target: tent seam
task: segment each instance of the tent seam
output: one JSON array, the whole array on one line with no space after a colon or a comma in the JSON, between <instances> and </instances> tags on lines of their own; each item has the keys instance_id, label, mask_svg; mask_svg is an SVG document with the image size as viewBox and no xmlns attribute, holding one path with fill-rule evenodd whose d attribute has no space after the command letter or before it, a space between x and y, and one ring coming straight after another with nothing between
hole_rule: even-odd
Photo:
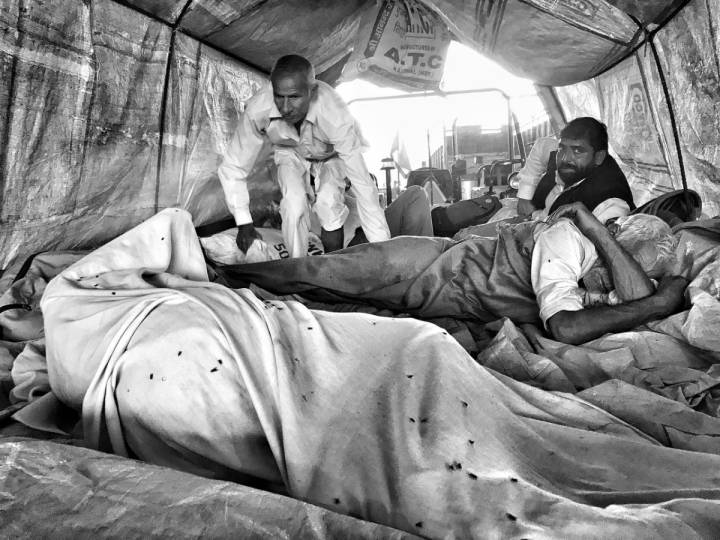
<instances>
[{"instance_id":1,"label":"tent seam","mask_svg":"<svg viewBox=\"0 0 720 540\"><path fill-rule=\"evenodd\" d=\"M536 4L528 1L529 0L519 0L519 2L537 10L573 27L601 38L607 41L615 43L623 47L627 47L632 43L632 39L627 42L609 36L601 33L601 32L589 27L582 26L582 25L567 18L561 17L547 9L544 9Z\"/></svg>"},{"instance_id":2,"label":"tent seam","mask_svg":"<svg viewBox=\"0 0 720 540\"><path fill-rule=\"evenodd\" d=\"M656 111L649 98L647 89L649 88L647 76L645 69L641 60L639 57L639 51L634 54L635 58L644 88L645 98L648 99L648 108L654 124L657 130L657 136L659 148L662 156L668 168L668 173L670 173L670 157L666 142L664 142L665 137L661 137L662 130L659 115L659 111Z\"/></svg>"},{"instance_id":3,"label":"tent seam","mask_svg":"<svg viewBox=\"0 0 720 540\"><path fill-rule=\"evenodd\" d=\"M0 156L0 223L3 223L3 195L5 191L6 170L8 166L7 162L9 142L13 117L13 101L12 97L15 91L15 83L17 76L17 69L18 59L16 55L12 55L12 66L10 70L10 79L8 87L8 96L3 137L4 144ZM20 48L19 41L24 34L20 31L20 22L22 18L22 3L18 4L18 17L16 27L18 30L18 36L16 42L16 47Z\"/></svg>"},{"instance_id":4,"label":"tent seam","mask_svg":"<svg viewBox=\"0 0 720 540\"><path fill-rule=\"evenodd\" d=\"M80 195L79 185L84 181L87 168L87 162L88 148L90 144L91 131L93 122L93 110L95 105L97 82L97 62L95 50L95 43L93 37L93 29L95 25L95 11L93 2L88 7L88 18L90 34L90 44L92 49L90 57L93 70L92 84L89 101L87 109L87 118L79 175L80 182L75 188L75 195L72 210L74 216L78 206L78 199Z\"/></svg>"},{"instance_id":5,"label":"tent seam","mask_svg":"<svg viewBox=\"0 0 720 540\"><path fill-rule=\"evenodd\" d=\"M666 27L675 17L683 9L689 4L691 0L684 0L684 2L675 10L671 14L671 15L655 28L649 31L642 25L638 19L628 14L628 16L632 18L639 27L639 31L645 33L645 38L635 46L625 55L604 69L593 76L593 78L600 76L611 70L641 49L644 46L651 41L655 34Z\"/></svg>"},{"instance_id":6,"label":"tent seam","mask_svg":"<svg viewBox=\"0 0 720 540\"><path fill-rule=\"evenodd\" d=\"M708 23L711 40L711 43L715 43L717 34L713 25L713 19L712 14L711 7L708 3L708 0L705 0L705 6L708 13ZM716 67L719 77L720 75L720 58L717 49L714 49L714 58Z\"/></svg>"},{"instance_id":7,"label":"tent seam","mask_svg":"<svg viewBox=\"0 0 720 540\"><path fill-rule=\"evenodd\" d=\"M170 77L173 56L175 51L175 43L177 30L190 6L194 0L187 0L174 23L170 26L171 32L167 58L159 116L159 125L158 148L156 171L156 179L154 209L155 213L158 212L160 201L160 189L162 172L163 147L165 136L165 127L167 112L167 104L169 91Z\"/></svg>"},{"instance_id":8,"label":"tent seam","mask_svg":"<svg viewBox=\"0 0 720 540\"><path fill-rule=\"evenodd\" d=\"M678 156L678 163L683 187L683 191L687 192L688 187L679 133L675 117L674 109L664 73L656 47L654 43L654 33L648 42L652 51L655 62L657 68L660 81L667 104L673 136L674 137Z\"/></svg>"}]
</instances>

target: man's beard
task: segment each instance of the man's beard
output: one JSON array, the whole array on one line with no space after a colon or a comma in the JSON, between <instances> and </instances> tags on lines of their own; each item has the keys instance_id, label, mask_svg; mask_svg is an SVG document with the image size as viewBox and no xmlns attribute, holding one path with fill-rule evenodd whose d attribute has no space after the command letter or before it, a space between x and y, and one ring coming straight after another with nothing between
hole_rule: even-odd
<instances>
[{"instance_id":1,"label":"man's beard","mask_svg":"<svg viewBox=\"0 0 720 540\"><path fill-rule=\"evenodd\" d=\"M565 164L560 164L558 167L558 175L566 186L572 185L586 177L592 168L592 166L588 166L581 169L571 165Z\"/></svg>"}]
</instances>

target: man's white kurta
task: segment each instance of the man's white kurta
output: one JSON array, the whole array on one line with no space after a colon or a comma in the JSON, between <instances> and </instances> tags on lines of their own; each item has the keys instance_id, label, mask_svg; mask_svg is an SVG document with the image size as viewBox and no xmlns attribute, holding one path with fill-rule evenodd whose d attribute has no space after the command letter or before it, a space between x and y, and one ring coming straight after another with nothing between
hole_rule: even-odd
<instances>
[{"instance_id":1,"label":"man's white kurta","mask_svg":"<svg viewBox=\"0 0 720 540\"><path fill-rule=\"evenodd\" d=\"M318 87L299 132L283 119L274 102L272 88L269 84L250 99L227 149L218 173L225 193L227 204L238 225L251 223L247 179L265 143L272 144L282 191L295 198L292 204L305 204L303 196L306 192L311 200L314 196L308 180L311 167L316 167L320 179L316 189L319 193L326 184L328 190L337 191L341 202L345 186L345 176L350 181L353 194L357 200L360 220L368 240L374 242L389 239L390 235L383 211L379 204L377 188L369 174L362 153L366 144L359 127L343 100L332 87L321 81L317 81ZM329 230L341 227L347 215L347 208L333 200L326 202L322 198L333 199L319 194L317 212L322 224ZM340 162L329 168L321 161ZM328 175L328 181L322 178L323 174ZM306 229L307 222L300 225Z\"/></svg>"}]
</instances>

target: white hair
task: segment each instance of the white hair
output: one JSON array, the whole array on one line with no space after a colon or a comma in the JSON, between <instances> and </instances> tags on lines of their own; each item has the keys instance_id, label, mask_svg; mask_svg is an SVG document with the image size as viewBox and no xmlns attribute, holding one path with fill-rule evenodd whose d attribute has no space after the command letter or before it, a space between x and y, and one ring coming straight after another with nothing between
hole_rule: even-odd
<instances>
[{"instance_id":1,"label":"white hair","mask_svg":"<svg viewBox=\"0 0 720 540\"><path fill-rule=\"evenodd\" d=\"M663 275L675 259L675 252L677 245L677 240L668 224L659 217L647 214L637 214L618 218L615 224L619 227L615 238L625 250L629 252L650 278L658 278Z\"/></svg>"}]
</instances>

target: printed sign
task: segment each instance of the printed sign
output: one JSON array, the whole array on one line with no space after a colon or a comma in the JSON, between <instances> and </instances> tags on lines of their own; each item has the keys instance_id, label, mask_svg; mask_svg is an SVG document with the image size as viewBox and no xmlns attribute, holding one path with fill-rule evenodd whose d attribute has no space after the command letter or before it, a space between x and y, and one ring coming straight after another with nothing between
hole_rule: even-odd
<instances>
[{"instance_id":1,"label":"printed sign","mask_svg":"<svg viewBox=\"0 0 720 540\"><path fill-rule=\"evenodd\" d=\"M342 77L343 81L362 78L383 86L391 86L405 90L434 90L438 88L442 77L445 59L450 40L450 34L447 27L437 15L423 5L413 0L383 0L375 4L364 17L353 52L344 69Z\"/></svg>"}]
</instances>

